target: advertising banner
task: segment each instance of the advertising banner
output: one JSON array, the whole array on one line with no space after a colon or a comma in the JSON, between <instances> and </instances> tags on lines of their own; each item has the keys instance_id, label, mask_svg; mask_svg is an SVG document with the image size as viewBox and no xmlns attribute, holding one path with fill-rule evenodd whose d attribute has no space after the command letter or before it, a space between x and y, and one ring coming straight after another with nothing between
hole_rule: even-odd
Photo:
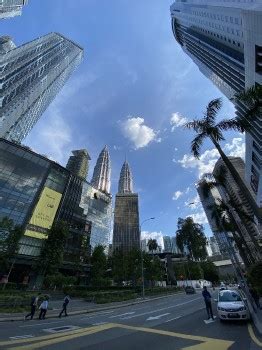
<instances>
[{"instance_id":1,"label":"advertising banner","mask_svg":"<svg viewBox=\"0 0 262 350\"><path fill-rule=\"evenodd\" d=\"M48 231L52 226L58 208L62 197L62 194L47 187L45 187L33 212L33 214L29 223L26 230L25 235L41 239L46 239L47 237Z\"/></svg>"}]
</instances>

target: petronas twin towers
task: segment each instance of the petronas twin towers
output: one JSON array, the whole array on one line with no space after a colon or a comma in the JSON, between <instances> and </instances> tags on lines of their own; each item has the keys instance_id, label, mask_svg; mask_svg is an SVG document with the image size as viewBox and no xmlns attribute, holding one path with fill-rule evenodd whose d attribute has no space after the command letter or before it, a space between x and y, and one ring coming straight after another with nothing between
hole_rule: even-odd
<instances>
[{"instance_id":1,"label":"petronas twin towers","mask_svg":"<svg viewBox=\"0 0 262 350\"><path fill-rule=\"evenodd\" d=\"M115 199L114 223L113 236L113 248L115 251L118 250L125 252L129 251L133 249L140 249L140 234L139 217L138 198L138 194L133 193L133 181L131 171L128 163L125 161L123 165L121 170L118 188L118 192Z\"/></svg>"},{"instance_id":2,"label":"petronas twin towers","mask_svg":"<svg viewBox=\"0 0 262 350\"><path fill-rule=\"evenodd\" d=\"M111 173L111 169L110 158L107 146L105 146L101 152L99 156L96 164L91 182L92 185L103 192L108 193L110 192L110 188L111 182L110 184Z\"/></svg>"}]
</instances>

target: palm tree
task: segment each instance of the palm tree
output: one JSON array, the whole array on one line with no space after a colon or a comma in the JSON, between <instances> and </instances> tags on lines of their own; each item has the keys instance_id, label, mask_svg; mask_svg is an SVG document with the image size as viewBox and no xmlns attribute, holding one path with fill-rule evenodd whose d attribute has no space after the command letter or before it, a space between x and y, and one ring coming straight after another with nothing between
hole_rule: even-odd
<instances>
[{"instance_id":1,"label":"palm tree","mask_svg":"<svg viewBox=\"0 0 262 350\"><path fill-rule=\"evenodd\" d=\"M156 251L158 247L158 244L156 239L149 239L148 243L147 244L148 248L151 253L153 253L153 251Z\"/></svg>"},{"instance_id":2,"label":"palm tree","mask_svg":"<svg viewBox=\"0 0 262 350\"><path fill-rule=\"evenodd\" d=\"M241 256L246 266L248 266L261 258L260 250L256 239L244 225L240 228L236 220L236 215L241 221L241 223L255 223L252 217L244 208L241 204L235 201L226 190L225 185L225 176L226 170L223 166L216 175L215 181L210 179L209 175L205 176L204 183L202 183L202 193L205 198L208 198L212 189L216 187L222 187L226 195L225 196L226 199L214 198L215 203L207 207L211 212L211 216L216 220L216 225L220 232L231 232L232 234ZM249 243L247 243L246 238L242 231L243 227L250 238L252 246L252 250Z\"/></svg>"},{"instance_id":3,"label":"palm tree","mask_svg":"<svg viewBox=\"0 0 262 350\"><path fill-rule=\"evenodd\" d=\"M239 174L229 159L223 151L220 145L221 141L225 140L223 133L225 131L232 130L237 131L242 133L249 130L254 119L258 117L261 108L262 90L262 86L257 86L249 89L244 92L242 92L235 96L236 102L245 106L245 115L241 117L240 116L230 119L224 119L219 122L216 121L218 113L222 106L222 101L220 98L210 101L206 108L204 115L201 119L194 120L185 124L184 126L189 129L193 129L197 134L191 143L191 151L196 159L200 159L200 149L205 139L209 138L218 151L225 165L229 171L237 185L247 198L247 200L251 203L257 217L262 220L262 210L259 209L252 195L244 183Z\"/></svg>"}]
</instances>

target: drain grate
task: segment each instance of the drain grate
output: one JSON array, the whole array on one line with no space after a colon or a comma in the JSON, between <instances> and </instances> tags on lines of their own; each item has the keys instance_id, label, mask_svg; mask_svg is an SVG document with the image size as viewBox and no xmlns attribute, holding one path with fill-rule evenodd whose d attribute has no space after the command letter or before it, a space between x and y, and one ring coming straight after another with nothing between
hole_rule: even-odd
<instances>
[{"instance_id":1,"label":"drain grate","mask_svg":"<svg viewBox=\"0 0 262 350\"><path fill-rule=\"evenodd\" d=\"M50 333L57 333L67 331L71 331L77 329L81 328L80 327L71 325L67 326L62 326L53 328L43 329L43 331Z\"/></svg>"}]
</instances>

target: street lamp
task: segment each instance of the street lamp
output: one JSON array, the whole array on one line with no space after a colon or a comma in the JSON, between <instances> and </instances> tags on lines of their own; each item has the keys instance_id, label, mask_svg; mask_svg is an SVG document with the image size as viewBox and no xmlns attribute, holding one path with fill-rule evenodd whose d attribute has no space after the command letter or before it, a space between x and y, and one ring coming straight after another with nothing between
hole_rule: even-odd
<instances>
[{"instance_id":1,"label":"street lamp","mask_svg":"<svg viewBox=\"0 0 262 350\"><path fill-rule=\"evenodd\" d=\"M156 217L153 217L143 220L139 227L140 231L140 246L141 260L141 264L142 280L142 297L144 300L145 296L145 292L144 277L144 272L143 255L142 247L141 234L141 229L143 224L147 221L154 220L155 218Z\"/></svg>"}]
</instances>

